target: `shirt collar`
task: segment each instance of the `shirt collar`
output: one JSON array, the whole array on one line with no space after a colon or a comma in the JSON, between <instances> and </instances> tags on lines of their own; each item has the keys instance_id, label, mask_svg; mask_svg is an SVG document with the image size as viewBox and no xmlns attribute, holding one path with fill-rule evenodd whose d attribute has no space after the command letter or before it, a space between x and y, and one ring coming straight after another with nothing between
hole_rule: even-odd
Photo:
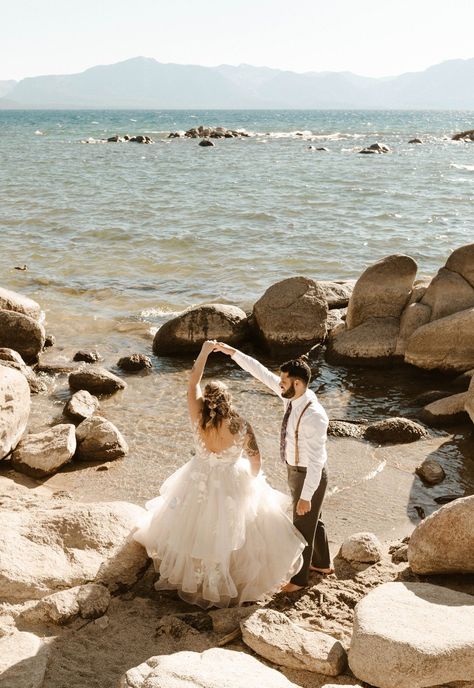
<instances>
[{"instance_id":1,"label":"shirt collar","mask_svg":"<svg viewBox=\"0 0 474 688\"><path fill-rule=\"evenodd\" d=\"M314 400L315 396L311 390L307 389L306 392L295 400L290 400L292 403L292 411L293 409L297 410L301 408L301 409L309 402Z\"/></svg>"}]
</instances>

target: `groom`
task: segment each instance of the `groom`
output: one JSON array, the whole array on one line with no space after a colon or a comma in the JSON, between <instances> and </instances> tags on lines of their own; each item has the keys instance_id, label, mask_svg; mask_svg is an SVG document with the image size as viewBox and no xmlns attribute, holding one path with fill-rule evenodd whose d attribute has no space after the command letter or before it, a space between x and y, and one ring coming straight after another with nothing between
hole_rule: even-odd
<instances>
[{"instance_id":1,"label":"groom","mask_svg":"<svg viewBox=\"0 0 474 688\"><path fill-rule=\"evenodd\" d=\"M311 373L309 366L301 359L290 360L280 367L280 377L274 374L256 360L232 347L220 342L213 349L228 355L242 368L266 385L282 399L285 407L280 436L280 459L287 464L288 481L293 503L293 521L295 526L305 538L308 544L303 553L303 565L300 570L282 590L286 592L296 592L307 585L310 569L326 575L332 572L329 549L324 524L320 519L321 511L327 485L326 460L326 441L328 422L327 414L312 391L308 389Z\"/></svg>"}]
</instances>

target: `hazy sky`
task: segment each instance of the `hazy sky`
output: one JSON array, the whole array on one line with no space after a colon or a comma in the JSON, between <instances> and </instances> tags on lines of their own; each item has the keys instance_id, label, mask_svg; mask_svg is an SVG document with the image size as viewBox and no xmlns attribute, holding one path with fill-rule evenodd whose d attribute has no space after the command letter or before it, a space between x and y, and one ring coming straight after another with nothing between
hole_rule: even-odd
<instances>
[{"instance_id":1,"label":"hazy sky","mask_svg":"<svg viewBox=\"0 0 474 688\"><path fill-rule=\"evenodd\" d=\"M15 0L2 0L0 19L0 79L15 79L43 74L75 73L97 64L108 64L140 55L166 62L208 65L248 63L298 71L348 70L366 76L384 76L419 70L448 59L474 57L474 0L303 0L290 2L286 0L175 0L168 2L161 0Z\"/></svg>"}]
</instances>

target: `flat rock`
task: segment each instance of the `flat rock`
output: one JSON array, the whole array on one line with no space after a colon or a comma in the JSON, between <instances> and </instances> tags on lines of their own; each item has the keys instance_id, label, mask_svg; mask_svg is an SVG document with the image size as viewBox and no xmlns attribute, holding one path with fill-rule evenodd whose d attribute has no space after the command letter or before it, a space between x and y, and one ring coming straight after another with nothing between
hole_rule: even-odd
<instances>
[{"instance_id":1,"label":"flat rock","mask_svg":"<svg viewBox=\"0 0 474 688\"><path fill-rule=\"evenodd\" d=\"M166 323L155 334L153 345L153 352L158 355L172 355L182 353L198 352L205 340L210 339L216 339L232 345L237 345L241 343L248 333L248 322L246 313L241 309L235 306L220 304L208 304L190 308Z\"/></svg>"},{"instance_id":2,"label":"flat rock","mask_svg":"<svg viewBox=\"0 0 474 688\"><path fill-rule=\"evenodd\" d=\"M432 427L440 427L459 423L468 420L468 415L465 409L465 403L468 397L468 392L461 393L445 397L432 402L426 405L417 415L423 422Z\"/></svg>"},{"instance_id":3,"label":"flat rock","mask_svg":"<svg viewBox=\"0 0 474 688\"><path fill-rule=\"evenodd\" d=\"M28 495L21 499L16 495L3 497L0 509L2 528L0 535L0 599L10 602L39 599L64 589L93 582L105 584L111 591L132 585L148 562L146 551L130 537L132 529L144 512L141 507L124 502L98 503L80 503L65 499Z\"/></svg>"},{"instance_id":4,"label":"flat rock","mask_svg":"<svg viewBox=\"0 0 474 688\"><path fill-rule=\"evenodd\" d=\"M380 366L392 361L395 355L399 331L399 319L391 317L385 318L369 318L355 328L348 330L346 325L336 326L330 333L327 344L326 359L332 363L344 365L369 365Z\"/></svg>"},{"instance_id":5,"label":"flat rock","mask_svg":"<svg viewBox=\"0 0 474 688\"><path fill-rule=\"evenodd\" d=\"M2 459L10 453L17 445L26 429L30 411L30 390L27 381L23 374L16 370L8 367L0 366L0 459Z\"/></svg>"},{"instance_id":6,"label":"flat rock","mask_svg":"<svg viewBox=\"0 0 474 688\"><path fill-rule=\"evenodd\" d=\"M0 638L0 682L3 688L42 688L46 670L49 653L49 646L32 633L15 631L11 634Z\"/></svg>"},{"instance_id":7,"label":"flat rock","mask_svg":"<svg viewBox=\"0 0 474 688\"><path fill-rule=\"evenodd\" d=\"M20 442L12 454L12 464L15 470L37 478L42 478L56 473L60 468L71 460L76 450L75 426L71 424L60 424L50 428L43 432L25 436Z\"/></svg>"},{"instance_id":8,"label":"flat rock","mask_svg":"<svg viewBox=\"0 0 474 688\"><path fill-rule=\"evenodd\" d=\"M311 279L300 276L283 280L269 287L262 297L254 305L253 314L255 326L266 347L272 352L302 352L325 340L327 333L327 327L328 307L325 293L318 283Z\"/></svg>"},{"instance_id":9,"label":"flat rock","mask_svg":"<svg viewBox=\"0 0 474 688\"><path fill-rule=\"evenodd\" d=\"M396 417L375 422L368 425L365 429L364 434L364 438L370 441L382 444L410 443L422 439L428 438L429 434L424 427L412 420L401 417Z\"/></svg>"},{"instance_id":10,"label":"flat rock","mask_svg":"<svg viewBox=\"0 0 474 688\"><path fill-rule=\"evenodd\" d=\"M69 374L69 386L74 390L85 390L93 394L111 394L127 387L127 383L123 380L106 369L98 367L92 368L82 368L76 372Z\"/></svg>"},{"instance_id":11,"label":"flat rock","mask_svg":"<svg viewBox=\"0 0 474 688\"><path fill-rule=\"evenodd\" d=\"M110 421L100 416L93 416L84 420L77 426L76 431L77 446L76 459L83 461L107 461L121 458L128 453L128 446L124 438L120 432Z\"/></svg>"},{"instance_id":12,"label":"flat rock","mask_svg":"<svg viewBox=\"0 0 474 688\"><path fill-rule=\"evenodd\" d=\"M374 589L358 603L355 609L353 633L349 653L349 666L357 678L379 688L425 688L444 685L457 681L474 681L474 608L472 596L428 583L404 583L394 582L384 584Z\"/></svg>"},{"instance_id":13,"label":"flat rock","mask_svg":"<svg viewBox=\"0 0 474 688\"><path fill-rule=\"evenodd\" d=\"M298 688L298 686L276 670L268 667L246 653L217 648L212 648L200 653L187 651L153 657L128 671L120 681L119 688L247 688L254 686L277 688Z\"/></svg>"},{"instance_id":14,"label":"flat rock","mask_svg":"<svg viewBox=\"0 0 474 688\"><path fill-rule=\"evenodd\" d=\"M36 320L40 319L41 315L41 307L37 302L21 294L0 287L0 309L5 310L14 311L28 316Z\"/></svg>"},{"instance_id":15,"label":"flat rock","mask_svg":"<svg viewBox=\"0 0 474 688\"><path fill-rule=\"evenodd\" d=\"M36 362L40 353L43 349L45 338L45 332L43 326L35 319L22 313L5 310L0 310L0 347L13 349L18 352L26 363L32 363Z\"/></svg>"},{"instance_id":16,"label":"flat rock","mask_svg":"<svg viewBox=\"0 0 474 688\"><path fill-rule=\"evenodd\" d=\"M96 397L92 395L86 390L79 390L78 392L74 393L65 405L63 413L67 416L77 421L81 421L93 415L99 408L99 401Z\"/></svg>"},{"instance_id":17,"label":"flat rock","mask_svg":"<svg viewBox=\"0 0 474 688\"><path fill-rule=\"evenodd\" d=\"M415 574L474 573L474 496L468 496L451 502L443 506L419 523L411 535L408 551L408 558L410 566Z\"/></svg>"},{"instance_id":18,"label":"flat rock","mask_svg":"<svg viewBox=\"0 0 474 688\"><path fill-rule=\"evenodd\" d=\"M382 545L378 539L373 533L367 532L361 532L352 535L344 540L339 553L340 556L350 562L361 563L375 563L380 561L383 551Z\"/></svg>"},{"instance_id":19,"label":"flat rock","mask_svg":"<svg viewBox=\"0 0 474 688\"><path fill-rule=\"evenodd\" d=\"M366 269L356 283L349 301L346 321L349 331L364 322L369 318L399 318L410 297L417 270L417 264L411 257L403 255L391 255L377 262Z\"/></svg>"},{"instance_id":20,"label":"flat rock","mask_svg":"<svg viewBox=\"0 0 474 688\"><path fill-rule=\"evenodd\" d=\"M440 463L434 459L425 459L416 469L416 474L426 483L430 485L435 485L441 483L445 479L446 475L444 470Z\"/></svg>"},{"instance_id":21,"label":"flat rock","mask_svg":"<svg viewBox=\"0 0 474 688\"><path fill-rule=\"evenodd\" d=\"M243 641L255 652L272 663L291 668L315 672L331 676L336 676L343 672L347 664L346 652L340 642L327 634L317 631L309 631L295 624L283 614L277 611L269 609L262 609L257 611L241 623Z\"/></svg>"}]
</instances>

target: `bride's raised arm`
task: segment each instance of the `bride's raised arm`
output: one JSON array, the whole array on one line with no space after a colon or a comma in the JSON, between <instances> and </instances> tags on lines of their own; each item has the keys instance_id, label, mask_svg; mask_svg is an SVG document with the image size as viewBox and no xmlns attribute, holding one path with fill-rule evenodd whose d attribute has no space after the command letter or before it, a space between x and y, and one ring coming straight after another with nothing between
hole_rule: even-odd
<instances>
[{"instance_id":1,"label":"bride's raised arm","mask_svg":"<svg viewBox=\"0 0 474 688\"><path fill-rule=\"evenodd\" d=\"M202 391L200 383L209 354L215 349L216 341L207 340L203 344L201 350L193 365L188 382L188 389L187 394L189 414L193 423L197 421L200 416L202 409L203 402L202 397Z\"/></svg>"}]
</instances>

